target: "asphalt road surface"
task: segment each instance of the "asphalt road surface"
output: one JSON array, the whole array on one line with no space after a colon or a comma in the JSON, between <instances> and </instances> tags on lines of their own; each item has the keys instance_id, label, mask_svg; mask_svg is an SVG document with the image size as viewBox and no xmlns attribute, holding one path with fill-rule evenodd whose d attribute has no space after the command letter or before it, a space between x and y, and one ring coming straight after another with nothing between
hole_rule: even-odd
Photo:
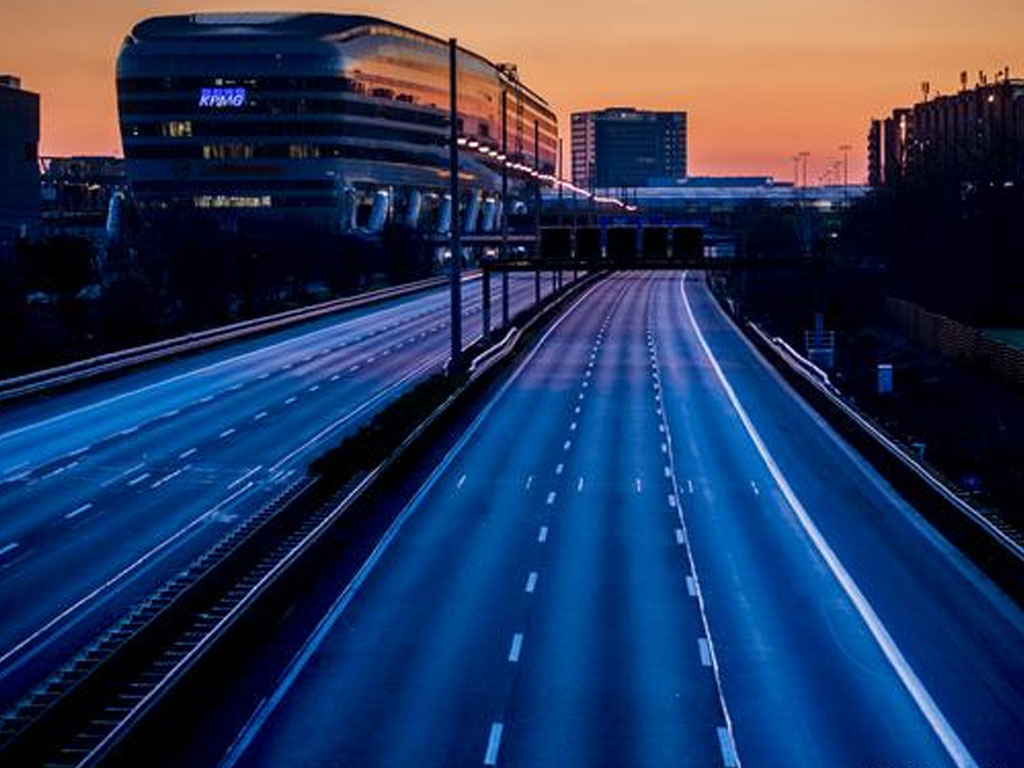
<instances>
[{"instance_id":1,"label":"asphalt road surface","mask_svg":"<svg viewBox=\"0 0 1024 768\"><path fill-rule=\"evenodd\" d=\"M309 633L232 739L221 765L526 766L819 766L859 768L1006 767L1024 765L1024 615L789 390L716 307L699 276L633 275L605 280L567 312L482 412L402 510L382 542Z\"/></svg>"},{"instance_id":2,"label":"asphalt road surface","mask_svg":"<svg viewBox=\"0 0 1024 768\"><path fill-rule=\"evenodd\" d=\"M303 475L309 460L418 380L441 369L449 352L447 287L301 324L280 332L236 342L2 409L0 422L0 712L38 680L237 523ZM464 282L464 337L467 343L481 334L480 279ZM534 301L533 274L512 276L510 309L514 313ZM500 281L494 277L492 316L500 321ZM550 293L550 280L544 275L543 293Z\"/></svg>"}]
</instances>

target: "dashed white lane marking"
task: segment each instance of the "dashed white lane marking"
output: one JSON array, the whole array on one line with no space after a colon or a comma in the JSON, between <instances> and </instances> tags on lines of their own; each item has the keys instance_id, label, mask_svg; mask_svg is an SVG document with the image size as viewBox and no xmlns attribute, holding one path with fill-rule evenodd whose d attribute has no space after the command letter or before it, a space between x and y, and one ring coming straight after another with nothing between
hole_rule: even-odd
<instances>
[{"instance_id":1,"label":"dashed white lane marking","mask_svg":"<svg viewBox=\"0 0 1024 768\"><path fill-rule=\"evenodd\" d=\"M563 445L563 450L568 451L571 447L572 443L571 440L566 440L564 444Z\"/></svg>"},{"instance_id":2,"label":"dashed white lane marking","mask_svg":"<svg viewBox=\"0 0 1024 768\"><path fill-rule=\"evenodd\" d=\"M730 730L726 727L720 726L717 729L719 743L725 768L738 768L739 764L735 747Z\"/></svg>"},{"instance_id":3,"label":"dashed white lane marking","mask_svg":"<svg viewBox=\"0 0 1024 768\"><path fill-rule=\"evenodd\" d=\"M508 661L514 663L518 662L520 657L523 641L523 633L514 633L508 657Z\"/></svg>"},{"instance_id":4,"label":"dashed white lane marking","mask_svg":"<svg viewBox=\"0 0 1024 768\"><path fill-rule=\"evenodd\" d=\"M349 369L350 372L354 372L359 370L360 366L357 364L353 364Z\"/></svg>"},{"instance_id":5,"label":"dashed white lane marking","mask_svg":"<svg viewBox=\"0 0 1024 768\"><path fill-rule=\"evenodd\" d=\"M706 667L711 667L711 659L710 648L706 638L702 637L698 639L698 646L702 665Z\"/></svg>"},{"instance_id":6,"label":"dashed white lane marking","mask_svg":"<svg viewBox=\"0 0 1024 768\"><path fill-rule=\"evenodd\" d=\"M79 461L75 461L71 463L58 468L44 475L40 479L44 480L52 478L61 474L68 470L73 468L79 464Z\"/></svg>"},{"instance_id":7,"label":"dashed white lane marking","mask_svg":"<svg viewBox=\"0 0 1024 768\"><path fill-rule=\"evenodd\" d=\"M582 392L578 394L578 400L583 400L585 395Z\"/></svg>"},{"instance_id":8,"label":"dashed white lane marking","mask_svg":"<svg viewBox=\"0 0 1024 768\"><path fill-rule=\"evenodd\" d=\"M192 465L187 465L172 472L160 479L154 482L151 486L152 489L156 489L178 476L189 469Z\"/></svg>"},{"instance_id":9,"label":"dashed white lane marking","mask_svg":"<svg viewBox=\"0 0 1024 768\"><path fill-rule=\"evenodd\" d=\"M691 575L686 577L687 590L689 597L696 597L697 593L697 587L695 579Z\"/></svg>"},{"instance_id":10,"label":"dashed white lane marking","mask_svg":"<svg viewBox=\"0 0 1024 768\"><path fill-rule=\"evenodd\" d=\"M180 414L180 410L176 409L172 410L164 413L157 417L159 419L167 419L175 417Z\"/></svg>"},{"instance_id":11,"label":"dashed white lane marking","mask_svg":"<svg viewBox=\"0 0 1024 768\"><path fill-rule=\"evenodd\" d=\"M198 452L198 448L192 447L180 453L178 457L181 459L185 459L193 455Z\"/></svg>"},{"instance_id":12,"label":"dashed white lane marking","mask_svg":"<svg viewBox=\"0 0 1024 768\"><path fill-rule=\"evenodd\" d=\"M570 427L570 431L575 431L578 425L575 421L571 423Z\"/></svg>"},{"instance_id":13,"label":"dashed white lane marking","mask_svg":"<svg viewBox=\"0 0 1024 768\"><path fill-rule=\"evenodd\" d=\"M580 414L581 410L581 406L577 406L573 409L576 414Z\"/></svg>"},{"instance_id":14,"label":"dashed white lane marking","mask_svg":"<svg viewBox=\"0 0 1024 768\"><path fill-rule=\"evenodd\" d=\"M671 470L669 466L665 466L664 469L664 475L666 478L670 478L671 474Z\"/></svg>"},{"instance_id":15,"label":"dashed white lane marking","mask_svg":"<svg viewBox=\"0 0 1024 768\"><path fill-rule=\"evenodd\" d=\"M676 498L674 494L668 494L668 503L670 507L674 509L676 506Z\"/></svg>"},{"instance_id":16,"label":"dashed white lane marking","mask_svg":"<svg viewBox=\"0 0 1024 768\"><path fill-rule=\"evenodd\" d=\"M214 395L208 395L203 397L198 400L198 403L205 404L210 402L214 399Z\"/></svg>"},{"instance_id":17,"label":"dashed white lane marking","mask_svg":"<svg viewBox=\"0 0 1024 768\"><path fill-rule=\"evenodd\" d=\"M296 402L298 397L292 396L285 400L284 404L286 405L290 405Z\"/></svg>"},{"instance_id":18,"label":"dashed white lane marking","mask_svg":"<svg viewBox=\"0 0 1024 768\"><path fill-rule=\"evenodd\" d=\"M495 766L497 763L503 728L503 723L496 722L492 724L484 759L484 765Z\"/></svg>"},{"instance_id":19,"label":"dashed white lane marking","mask_svg":"<svg viewBox=\"0 0 1024 768\"><path fill-rule=\"evenodd\" d=\"M17 542L12 542L0 548L0 557L18 548L21 545Z\"/></svg>"},{"instance_id":20,"label":"dashed white lane marking","mask_svg":"<svg viewBox=\"0 0 1024 768\"><path fill-rule=\"evenodd\" d=\"M577 484L577 490L578 492L582 492L584 485L584 479L583 477L579 477Z\"/></svg>"},{"instance_id":21,"label":"dashed white lane marking","mask_svg":"<svg viewBox=\"0 0 1024 768\"><path fill-rule=\"evenodd\" d=\"M690 494L694 494L694 486L692 480L687 479L687 487Z\"/></svg>"},{"instance_id":22,"label":"dashed white lane marking","mask_svg":"<svg viewBox=\"0 0 1024 768\"><path fill-rule=\"evenodd\" d=\"M258 379L256 380L264 380L270 377L270 372L265 372L256 378Z\"/></svg>"},{"instance_id":23,"label":"dashed white lane marking","mask_svg":"<svg viewBox=\"0 0 1024 768\"><path fill-rule=\"evenodd\" d=\"M234 488L246 480L261 469L263 465L261 464L247 471L233 482L228 485L229 490Z\"/></svg>"},{"instance_id":24,"label":"dashed white lane marking","mask_svg":"<svg viewBox=\"0 0 1024 768\"><path fill-rule=\"evenodd\" d=\"M685 537L684 533L682 529L677 528L675 531L675 538L677 544L682 545L685 543Z\"/></svg>"},{"instance_id":25,"label":"dashed white lane marking","mask_svg":"<svg viewBox=\"0 0 1024 768\"><path fill-rule=\"evenodd\" d=\"M661 445L661 450L663 454L667 454L668 448L667 444L663 442Z\"/></svg>"},{"instance_id":26,"label":"dashed white lane marking","mask_svg":"<svg viewBox=\"0 0 1024 768\"><path fill-rule=\"evenodd\" d=\"M526 480L525 487L526 490L529 490L531 488L533 480L533 476L529 475Z\"/></svg>"},{"instance_id":27,"label":"dashed white lane marking","mask_svg":"<svg viewBox=\"0 0 1024 768\"><path fill-rule=\"evenodd\" d=\"M90 450L91 446L86 446L77 449L68 453L67 456L71 458L77 457L82 455Z\"/></svg>"},{"instance_id":28,"label":"dashed white lane marking","mask_svg":"<svg viewBox=\"0 0 1024 768\"><path fill-rule=\"evenodd\" d=\"M149 477L151 473L147 472L138 476L132 480L128 482L128 486L134 486L144 481Z\"/></svg>"},{"instance_id":29,"label":"dashed white lane marking","mask_svg":"<svg viewBox=\"0 0 1024 768\"><path fill-rule=\"evenodd\" d=\"M636 478L635 481L635 488L637 493L641 493L642 491L642 482L640 478Z\"/></svg>"},{"instance_id":30,"label":"dashed white lane marking","mask_svg":"<svg viewBox=\"0 0 1024 768\"><path fill-rule=\"evenodd\" d=\"M547 505L553 505L556 498L556 491L551 491L548 495L546 501Z\"/></svg>"},{"instance_id":31,"label":"dashed white lane marking","mask_svg":"<svg viewBox=\"0 0 1024 768\"><path fill-rule=\"evenodd\" d=\"M262 411L254 416L253 420L255 421L259 421L266 417L269 414L265 411Z\"/></svg>"},{"instance_id":32,"label":"dashed white lane marking","mask_svg":"<svg viewBox=\"0 0 1024 768\"><path fill-rule=\"evenodd\" d=\"M107 487L117 482L145 466L145 462L141 462L124 471L115 477L103 482L100 486Z\"/></svg>"},{"instance_id":33,"label":"dashed white lane marking","mask_svg":"<svg viewBox=\"0 0 1024 768\"><path fill-rule=\"evenodd\" d=\"M535 590L538 578L538 572L530 572L527 579L524 592L529 593L533 593Z\"/></svg>"},{"instance_id":34,"label":"dashed white lane marking","mask_svg":"<svg viewBox=\"0 0 1024 768\"><path fill-rule=\"evenodd\" d=\"M219 437L224 438L228 437L235 433L235 428L230 428L220 433Z\"/></svg>"},{"instance_id":35,"label":"dashed white lane marking","mask_svg":"<svg viewBox=\"0 0 1024 768\"><path fill-rule=\"evenodd\" d=\"M72 519L87 511L93 507L93 503L91 501L80 506L74 510L70 512L65 515L65 519Z\"/></svg>"},{"instance_id":36,"label":"dashed white lane marking","mask_svg":"<svg viewBox=\"0 0 1024 768\"><path fill-rule=\"evenodd\" d=\"M563 463L559 463L556 467L555 472L556 475L561 475L564 470L564 465Z\"/></svg>"},{"instance_id":37,"label":"dashed white lane marking","mask_svg":"<svg viewBox=\"0 0 1024 768\"><path fill-rule=\"evenodd\" d=\"M466 474L462 474L458 480L457 483L457 489L461 489L463 486L466 480Z\"/></svg>"},{"instance_id":38,"label":"dashed white lane marking","mask_svg":"<svg viewBox=\"0 0 1024 768\"><path fill-rule=\"evenodd\" d=\"M538 533L538 542L542 543L546 542L548 535L548 526L541 526Z\"/></svg>"},{"instance_id":39,"label":"dashed white lane marking","mask_svg":"<svg viewBox=\"0 0 1024 768\"><path fill-rule=\"evenodd\" d=\"M336 374L332 376L331 375L330 381L335 382L339 380L340 378L340 374Z\"/></svg>"},{"instance_id":40,"label":"dashed white lane marking","mask_svg":"<svg viewBox=\"0 0 1024 768\"><path fill-rule=\"evenodd\" d=\"M318 391L320 387L320 385L314 385L310 387L309 387L307 391L311 393Z\"/></svg>"},{"instance_id":41,"label":"dashed white lane marking","mask_svg":"<svg viewBox=\"0 0 1024 768\"><path fill-rule=\"evenodd\" d=\"M754 495L758 496L760 495L760 491L756 483L757 482L751 481L751 487L754 494Z\"/></svg>"},{"instance_id":42,"label":"dashed white lane marking","mask_svg":"<svg viewBox=\"0 0 1024 768\"><path fill-rule=\"evenodd\" d=\"M27 461L23 461L5 469L0 474L7 475L28 466L29 462Z\"/></svg>"}]
</instances>

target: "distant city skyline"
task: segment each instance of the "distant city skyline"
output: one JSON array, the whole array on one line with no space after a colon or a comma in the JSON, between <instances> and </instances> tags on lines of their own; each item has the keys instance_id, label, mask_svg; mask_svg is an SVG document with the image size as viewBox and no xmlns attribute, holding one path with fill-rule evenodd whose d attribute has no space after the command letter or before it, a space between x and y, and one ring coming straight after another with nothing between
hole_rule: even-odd
<instances>
[{"instance_id":1,"label":"distant city skyline","mask_svg":"<svg viewBox=\"0 0 1024 768\"><path fill-rule=\"evenodd\" d=\"M1024 26L1024 4L1016 0L988 0L968 6L945 0L908 0L895 5L880 0L840 1L781 0L773 4L742 0L687 6L671 0L641 0L628 4L599 1L554 4L522 0L509 15L467 0L440 0L427 6L402 0L344 6L277 0L221 0L208 6L182 0L86 0L70 6L61 0L9 0L0 7L0 71L20 75L26 88L42 94L42 155L121 154L114 87L114 61L122 39L135 22L146 16L204 10L317 10L374 14L444 37L457 36L462 44L496 61L512 61L556 110L565 144L565 174L569 175L569 113L612 106L688 111L690 117L689 168L692 175L770 175L781 180L792 179L794 153L810 151L808 181L814 184L841 155L840 145L851 144L850 180L859 183L866 176L866 137L870 118L885 115L892 105L918 101L920 82L929 81L932 94L956 91L961 71L992 73L1008 65L1012 75L1024 74L1024 49L1018 37Z\"/></svg>"}]
</instances>

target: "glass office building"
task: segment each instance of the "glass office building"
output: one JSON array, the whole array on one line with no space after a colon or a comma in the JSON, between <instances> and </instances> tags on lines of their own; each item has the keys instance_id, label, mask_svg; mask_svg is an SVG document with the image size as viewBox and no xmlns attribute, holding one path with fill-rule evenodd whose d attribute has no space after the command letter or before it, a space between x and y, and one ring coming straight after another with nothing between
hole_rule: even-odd
<instances>
[{"instance_id":1,"label":"glass office building","mask_svg":"<svg viewBox=\"0 0 1024 768\"><path fill-rule=\"evenodd\" d=\"M572 164L574 184L585 189L616 189L670 184L687 177L687 112L660 112L617 107L596 111L574 113L571 118Z\"/></svg>"},{"instance_id":2,"label":"glass office building","mask_svg":"<svg viewBox=\"0 0 1024 768\"><path fill-rule=\"evenodd\" d=\"M377 229L388 219L442 231L451 214L448 198L448 49L445 41L385 20L353 15L237 13L156 17L139 23L123 43L116 67L121 132L133 196L143 216L168 211L202 211L233 221L312 219L338 230ZM547 103L515 78L513 69L499 66L463 48L459 53L459 132L465 139L459 168L466 196L461 202L468 228L493 226L505 161L554 171L557 151L557 121ZM502 155L501 91L507 91L508 159Z\"/></svg>"}]
</instances>

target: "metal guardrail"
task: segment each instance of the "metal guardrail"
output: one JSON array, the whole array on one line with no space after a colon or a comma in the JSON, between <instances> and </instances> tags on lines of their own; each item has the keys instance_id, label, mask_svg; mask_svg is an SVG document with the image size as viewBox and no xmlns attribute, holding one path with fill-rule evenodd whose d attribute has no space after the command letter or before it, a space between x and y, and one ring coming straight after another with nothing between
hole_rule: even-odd
<instances>
[{"instance_id":1,"label":"metal guardrail","mask_svg":"<svg viewBox=\"0 0 1024 768\"><path fill-rule=\"evenodd\" d=\"M793 372L799 375L835 408L886 451L890 456L914 475L947 504L954 508L995 541L1024 566L1024 546L1021 541L995 523L982 511L970 505L925 466L844 399L837 388L833 386L824 372L800 355L781 339L768 337L752 320L746 323L764 347L774 350Z\"/></svg>"},{"instance_id":2,"label":"metal guardrail","mask_svg":"<svg viewBox=\"0 0 1024 768\"><path fill-rule=\"evenodd\" d=\"M225 342L265 333L312 320L335 313L367 306L384 301L447 285L447 277L437 277L333 300L264 317L257 318L98 356L0 381L0 402L30 395L143 364L214 346ZM466 275L465 280L476 279L477 273Z\"/></svg>"},{"instance_id":3,"label":"metal guardrail","mask_svg":"<svg viewBox=\"0 0 1024 768\"><path fill-rule=\"evenodd\" d=\"M421 422L386 460L330 500L312 479L297 482L126 616L47 681L0 725L0 764L82 767L99 765L181 683L185 676L218 647L253 607L344 518L348 511L457 404L513 354L528 332L594 279L593 275L551 299L520 329L511 329L504 339L476 357L479 364L466 382Z\"/></svg>"}]
</instances>

